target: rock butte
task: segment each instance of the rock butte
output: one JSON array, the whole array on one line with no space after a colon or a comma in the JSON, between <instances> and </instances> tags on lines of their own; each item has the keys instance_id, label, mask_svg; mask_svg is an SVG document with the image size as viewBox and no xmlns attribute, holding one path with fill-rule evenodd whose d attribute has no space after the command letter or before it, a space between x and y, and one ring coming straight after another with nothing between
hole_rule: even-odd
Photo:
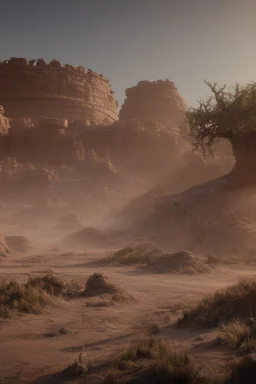
<instances>
[{"instance_id":1,"label":"rock butte","mask_svg":"<svg viewBox=\"0 0 256 384\"><path fill-rule=\"evenodd\" d=\"M103 76L82 67L75 68L69 65L62 66L58 61L52 60L48 65L42 59L29 61L25 59L13 58L0 64L0 103L5 111L5 117L0 110L0 158L11 156L21 162L32 161L30 162L43 161L67 164L74 158L74 153L81 152L82 156L93 148L100 154L107 150L116 162L134 168L145 162L146 167L159 166L172 163L172 158L182 156L180 149L186 145L183 135L186 128L184 122L185 104L178 92L173 82L160 80L152 82L142 81L126 91L126 98L118 116L117 103L110 88L109 81Z\"/></svg>"},{"instance_id":2,"label":"rock butte","mask_svg":"<svg viewBox=\"0 0 256 384\"><path fill-rule=\"evenodd\" d=\"M31 117L42 118L46 117L63 118L70 120L77 119L88 120L96 124L106 123L110 123L118 119L117 106L115 99L108 80L102 75L96 73L89 69L87 70L81 66L76 68L71 65L62 66L58 61L52 60L48 65L43 59L27 61L25 58L12 58L0 64L0 104L4 106L7 117Z\"/></svg>"},{"instance_id":3,"label":"rock butte","mask_svg":"<svg viewBox=\"0 0 256 384\"><path fill-rule=\"evenodd\" d=\"M121 120L136 119L143 121L157 121L162 124L171 124L169 123L180 125L183 123L185 110L186 108L185 103L181 96L180 96L174 83L168 80L159 80L154 82L144 81L140 81L137 85L126 90L126 98L125 102L121 108L119 116Z\"/></svg>"}]
</instances>

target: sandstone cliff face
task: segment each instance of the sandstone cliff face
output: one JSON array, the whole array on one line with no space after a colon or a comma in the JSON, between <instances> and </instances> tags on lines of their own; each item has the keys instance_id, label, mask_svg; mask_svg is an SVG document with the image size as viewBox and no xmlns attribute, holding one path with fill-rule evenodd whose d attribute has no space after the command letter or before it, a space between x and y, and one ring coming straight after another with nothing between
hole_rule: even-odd
<instances>
[{"instance_id":1,"label":"sandstone cliff face","mask_svg":"<svg viewBox=\"0 0 256 384\"><path fill-rule=\"evenodd\" d=\"M184 123L185 103L179 94L173 82L168 80L164 81L160 80L155 82L141 81L135 86L126 90L126 99L119 113L120 120L137 119L143 121L156 121L162 124L170 124L179 126Z\"/></svg>"},{"instance_id":2,"label":"sandstone cliff face","mask_svg":"<svg viewBox=\"0 0 256 384\"><path fill-rule=\"evenodd\" d=\"M0 64L0 104L4 105L7 117L33 117L40 118L49 117L73 120L77 119L88 120L95 124L110 123L118 119L117 104L110 87L109 81L103 75L99 75L91 70L86 70L82 67L75 68L70 65L61 66L59 62L54 60L47 65L41 58L36 63L34 59L28 63L26 59L11 58L10 60Z\"/></svg>"},{"instance_id":3,"label":"sandstone cliff face","mask_svg":"<svg viewBox=\"0 0 256 384\"><path fill-rule=\"evenodd\" d=\"M132 170L146 170L155 171L160 168L162 173L176 165L182 160L184 153L190 150L189 145L182 137L178 130L169 125L164 125L156 122L144 123L137 120L121 121L105 126L86 126L82 123L74 123L61 119L48 119L43 120L31 119L11 119L11 134L9 138L8 156L15 158L20 162L59 164L69 165L83 161L88 161L92 149L96 151L98 156L105 159L110 157L114 163ZM0 153L0 159L6 157Z\"/></svg>"}]
</instances>

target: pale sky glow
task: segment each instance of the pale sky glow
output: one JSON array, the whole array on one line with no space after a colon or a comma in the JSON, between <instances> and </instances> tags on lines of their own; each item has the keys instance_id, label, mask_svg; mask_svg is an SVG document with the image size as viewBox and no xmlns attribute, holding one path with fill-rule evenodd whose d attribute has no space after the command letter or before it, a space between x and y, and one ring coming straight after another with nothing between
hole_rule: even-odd
<instances>
[{"instance_id":1,"label":"pale sky glow","mask_svg":"<svg viewBox=\"0 0 256 384\"><path fill-rule=\"evenodd\" d=\"M175 82L180 92L188 104L195 104L197 100L206 96L207 90L202 79L229 84L240 82L256 81L256 0L84 0L0 0L0 62L12 56L32 58L57 59L64 64L82 65L103 74L109 78L119 103L123 102L125 88L135 85L140 80L170 79Z\"/></svg>"}]
</instances>

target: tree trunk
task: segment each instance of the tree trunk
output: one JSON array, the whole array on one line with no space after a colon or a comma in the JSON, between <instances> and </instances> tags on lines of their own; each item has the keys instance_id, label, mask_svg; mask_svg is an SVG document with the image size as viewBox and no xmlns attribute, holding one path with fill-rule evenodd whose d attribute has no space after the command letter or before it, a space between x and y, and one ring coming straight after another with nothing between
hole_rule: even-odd
<instances>
[{"instance_id":1,"label":"tree trunk","mask_svg":"<svg viewBox=\"0 0 256 384\"><path fill-rule=\"evenodd\" d=\"M233 149L233 153L235 157L236 163L233 169L232 173L239 177L239 178L251 180L256 180L256 132L251 134L239 135L235 136L230 139Z\"/></svg>"}]
</instances>

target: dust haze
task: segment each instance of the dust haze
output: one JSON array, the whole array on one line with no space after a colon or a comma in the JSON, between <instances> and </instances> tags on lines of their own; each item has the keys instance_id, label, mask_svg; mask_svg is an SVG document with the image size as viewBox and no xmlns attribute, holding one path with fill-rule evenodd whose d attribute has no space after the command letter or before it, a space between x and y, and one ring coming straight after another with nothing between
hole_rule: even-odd
<instances>
[{"instance_id":1,"label":"dust haze","mask_svg":"<svg viewBox=\"0 0 256 384\"><path fill-rule=\"evenodd\" d=\"M255 324L256 201L255 196L255 83L229 88L207 83L214 102L203 102L193 109L188 107L173 82L168 80L142 81L126 90L125 103L119 109L108 79L92 70L52 61L12 58L0 64L0 264L1 270L0 293L0 383L210 383L254 383L251 378L256 371L254 355L256 349Z\"/></svg>"}]
</instances>

